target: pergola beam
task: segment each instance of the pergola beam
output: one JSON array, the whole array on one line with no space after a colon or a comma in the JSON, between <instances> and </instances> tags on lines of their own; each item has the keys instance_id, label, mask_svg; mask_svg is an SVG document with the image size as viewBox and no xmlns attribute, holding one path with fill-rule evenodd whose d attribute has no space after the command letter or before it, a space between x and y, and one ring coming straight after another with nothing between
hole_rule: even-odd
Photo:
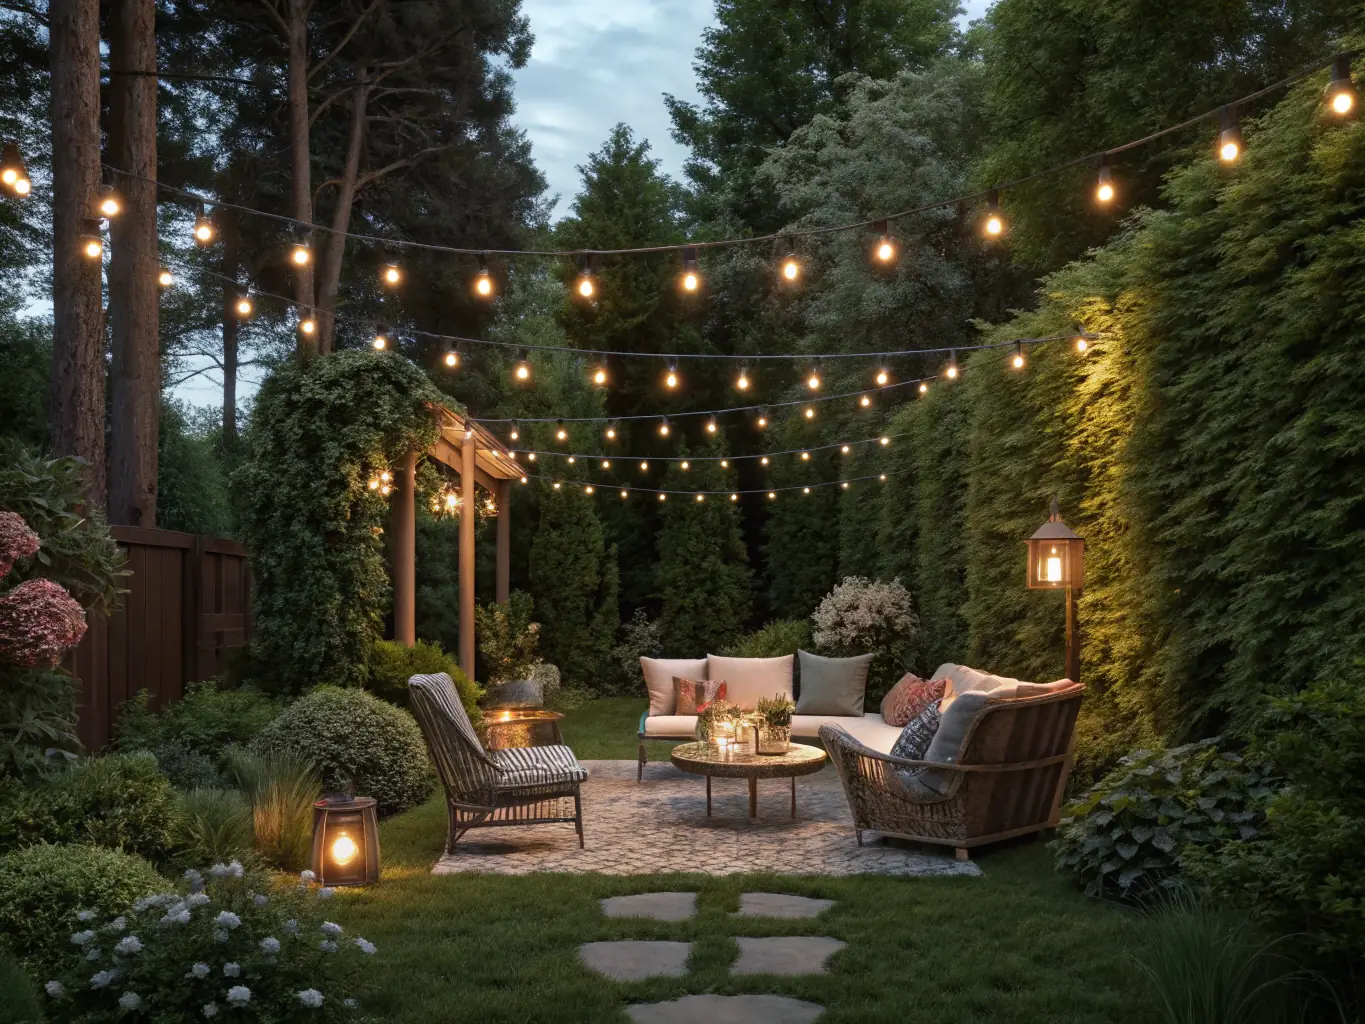
<instances>
[{"instance_id":1,"label":"pergola beam","mask_svg":"<svg viewBox=\"0 0 1365 1024\"><path fill-rule=\"evenodd\" d=\"M467 430L462 445L463 465L461 474L462 502L459 526L459 657L461 668L470 679L474 679L475 641L474 611L475 597L475 490L476 478L474 434Z\"/></svg>"}]
</instances>

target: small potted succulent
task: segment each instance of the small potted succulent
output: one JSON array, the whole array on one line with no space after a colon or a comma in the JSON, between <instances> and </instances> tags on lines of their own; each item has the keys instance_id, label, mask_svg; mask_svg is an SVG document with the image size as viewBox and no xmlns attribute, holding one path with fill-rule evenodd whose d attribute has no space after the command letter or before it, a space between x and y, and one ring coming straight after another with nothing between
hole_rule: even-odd
<instances>
[{"instance_id":1,"label":"small potted succulent","mask_svg":"<svg viewBox=\"0 0 1365 1024\"><path fill-rule=\"evenodd\" d=\"M757 752L761 754L777 755L787 753L790 747L791 727L795 706L791 699L783 693L777 693L771 698L761 698L756 704L756 714L758 721Z\"/></svg>"}]
</instances>

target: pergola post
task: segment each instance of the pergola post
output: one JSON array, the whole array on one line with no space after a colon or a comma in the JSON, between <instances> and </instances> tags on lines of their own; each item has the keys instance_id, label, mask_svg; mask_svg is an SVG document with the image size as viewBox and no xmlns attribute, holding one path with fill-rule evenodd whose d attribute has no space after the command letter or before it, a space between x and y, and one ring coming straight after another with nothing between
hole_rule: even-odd
<instances>
[{"instance_id":1,"label":"pergola post","mask_svg":"<svg viewBox=\"0 0 1365 1024\"><path fill-rule=\"evenodd\" d=\"M395 475L393 495L390 508L390 548L393 595L394 640L410 647L415 644L415 481L417 453L409 450L403 457Z\"/></svg>"},{"instance_id":2,"label":"pergola post","mask_svg":"<svg viewBox=\"0 0 1365 1024\"><path fill-rule=\"evenodd\" d=\"M473 430L465 429L461 449L461 507L459 527L459 659L461 668L470 679L474 680L475 642L474 606L475 602L475 526L476 522L475 469L476 448Z\"/></svg>"},{"instance_id":3,"label":"pergola post","mask_svg":"<svg viewBox=\"0 0 1365 1024\"><path fill-rule=\"evenodd\" d=\"M495 599L498 604L506 604L509 598L510 586L510 515L511 493L510 481L502 480L498 482L496 494L497 513L496 526L496 568Z\"/></svg>"}]
</instances>

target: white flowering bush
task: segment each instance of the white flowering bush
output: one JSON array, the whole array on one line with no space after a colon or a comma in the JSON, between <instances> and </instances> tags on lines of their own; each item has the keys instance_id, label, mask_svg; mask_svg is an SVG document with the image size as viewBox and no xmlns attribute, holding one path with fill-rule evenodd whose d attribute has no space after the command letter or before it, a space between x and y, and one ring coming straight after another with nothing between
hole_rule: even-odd
<instances>
[{"instance_id":1,"label":"white flowering bush","mask_svg":"<svg viewBox=\"0 0 1365 1024\"><path fill-rule=\"evenodd\" d=\"M889 582L849 575L825 597L812 615L814 643L821 653L833 656L847 656L869 653L875 654L868 676L869 697L885 692L903 672L905 663L914 649L918 631L918 624L909 593L897 577Z\"/></svg>"},{"instance_id":2,"label":"white flowering bush","mask_svg":"<svg viewBox=\"0 0 1365 1024\"><path fill-rule=\"evenodd\" d=\"M312 872L305 872L297 885L272 883L267 875L245 871L239 862L212 866L206 874L188 870L178 888L138 899L116 914L81 909L69 921L68 951L61 967L45 985L51 1018L83 1024L113 1020L200 1021L216 1018L278 1022L355 1020L362 966L377 948L326 917L334 890L314 887Z\"/></svg>"}]
</instances>

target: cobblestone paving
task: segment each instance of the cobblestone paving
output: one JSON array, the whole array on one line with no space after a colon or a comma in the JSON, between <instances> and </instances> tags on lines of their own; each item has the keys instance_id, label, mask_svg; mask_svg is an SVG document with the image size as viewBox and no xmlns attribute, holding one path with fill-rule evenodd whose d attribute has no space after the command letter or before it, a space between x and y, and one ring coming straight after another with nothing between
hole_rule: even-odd
<instances>
[{"instance_id":1,"label":"cobblestone paving","mask_svg":"<svg viewBox=\"0 0 1365 1024\"><path fill-rule=\"evenodd\" d=\"M433 874L472 872L522 874L537 872L596 872L615 875L697 872L716 875L755 872L827 875L980 875L976 864L908 844L877 843L873 834L865 834L868 846L858 847L844 793L832 766L797 781L797 818L790 818L790 781L765 779L758 783L759 815L754 822L747 817L748 787L745 779L713 779L713 817L705 817L705 778L681 773L666 762L647 764L643 782L637 784L635 761L585 761L590 776L582 788L586 848L580 851L573 827L566 824L474 830L459 842L456 853L443 855L433 868Z\"/></svg>"}]
</instances>

